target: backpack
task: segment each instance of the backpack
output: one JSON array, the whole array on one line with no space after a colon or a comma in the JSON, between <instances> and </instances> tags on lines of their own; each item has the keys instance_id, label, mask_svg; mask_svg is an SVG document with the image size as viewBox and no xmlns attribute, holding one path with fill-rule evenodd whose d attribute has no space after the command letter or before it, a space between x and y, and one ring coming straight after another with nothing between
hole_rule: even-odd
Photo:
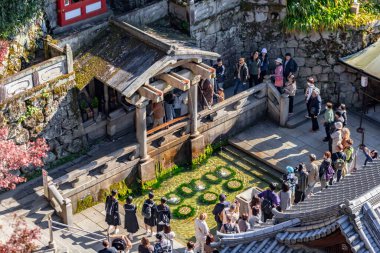
<instances>
[{"instance_id":1,"label":"backpack","mask_svg":"<svg viewBox=\"0 0 380 253\"><path fill-rule=\"evenodd\" d=\"M273 205L271 200L268 197L268 191L267 193L267 197L265 198L264 199L262 203L262 210L264 214L270 215L272 213L272 209Z\"/></svg>"},{"instance_id":2,"label":"backpack","mask_svg":"<svg viewBox=\"0 0 380 253\"><path fill-rule=\"evenodd\" d=\"M158 210L157 213L158 211L158 224L161 225L170 224L170 220L167 213L169 211L166 208L162 210Z\"/></svg>"},{"instance_id":3,"label":"backpack","mask_svg":"<svg viewBox=\"0 0 380 253\"><path fill-rule=\"evenodd\" d=\"M154 253L171 253L172 251L170 241L169 244L168 242L166 246L165 244L163 248L161 244L162 243L156 243L154 246Z\"/></svg>"},{"instance_id":4,"label":"backpack","mask_svg":"<svg viewBox=\"0 0 380 253\"><path fill-rule=\"evenodd\" d=\"M233 225L229 224L223 224L226 234L233 234L237 232L236 229L237 231L236 227L236 224Z\"/></svg>"},{"instance_id":5,"label":"backpack","mask_svg":"<svg viewBox=\"0 0 380 253\"><path fill-rule=\"evenodd\" d=\"M149 204L145 202L143 205L141 213L144 218L149 219L152 217L152 209L153 205L149 205Z\"/></svg>"},{"instance_id":6,"label":"backpack","mask_svg":"<svg viewBox=\"0 0 380 253\"><path fill-rule=\"evenodd\" d=\"M349 154L350 154L349 159L346 159L347 164L348 163L351 163L353 160L353 155L354 151L353 147L349 147L349 148L345 150L346 158L348 155Z\"/></svg>"},{"instance_id":7,"label":"backpack","mask_svg":"<svg viewBox=\"0 0 380 253\"><path fill-rule=\"evenodd\" d=\"M116 248L119 251L125 251L126 249L126 244L124 240L120 238L117 238L113 240L112 243L112 247Z\"/></svg>"},{"instance_id":8,"label":"backpack","mask_svg":"<svg viewBox=\"0 0 380 253\"><path fill-rule=\"evenodd\" d=\"M343 170L344 166L345 166L345 162L342 158L338 158L334 163L334 166L335 170Z\"/></svg>"}]
</instances>

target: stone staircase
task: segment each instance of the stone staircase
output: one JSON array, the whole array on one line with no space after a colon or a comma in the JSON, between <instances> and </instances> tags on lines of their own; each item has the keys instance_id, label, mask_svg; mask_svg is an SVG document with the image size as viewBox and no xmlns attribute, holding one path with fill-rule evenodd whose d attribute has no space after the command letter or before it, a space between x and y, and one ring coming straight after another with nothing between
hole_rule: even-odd
<instances>
[{"instance_id":1,"label":"stone staircase","mask_svg":"<svg viewBox=\"0 0 380 253\"><path fill-rule=\"evenodd\" d=\"M287 127L292 129L302 125L310 120L304 116L308 113L307 112L306 105L304 99L304 90L302 89L298 89L296 95L294 99L294 104L293 115L289 117L289 118L286 125ZM322 106L321 115L324 113L325 109L325 104L323 100L322 101Z\"/></svg>"}]
</instances>

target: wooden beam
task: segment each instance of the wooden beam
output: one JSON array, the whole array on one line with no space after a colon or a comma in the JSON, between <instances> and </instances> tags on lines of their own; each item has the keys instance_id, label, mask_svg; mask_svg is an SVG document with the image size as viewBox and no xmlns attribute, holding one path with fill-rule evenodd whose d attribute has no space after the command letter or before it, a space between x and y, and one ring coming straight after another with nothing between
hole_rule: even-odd
<instances>
[{"instance_id":1,"label":"wooden beam","mask_svg":"<svg viewBox=\"0 0 380 253\"><path fill-rule=\"evenodd\" d=\"M179 75L173 72L172 73L166 74L162 74L157 77L157 78L162 80L166 82L169 85L184 91L188 90L190 87L190 80Z\"/></svg>"},{"instance_id":2,"label":"wooden beam","mask_svg":"<svg viewBox=\"0 0 380 253\"><path fill-rule=\"evenodd\" d=\"M125 99L129 104L136 105L139 100L141 96L138 94L134 94L133 96L129 97L125 97Z\"/></svg>"},{"instance_id":3,"label":"wooden beam","mask_svg":"<svg viewBox=\"0 0 380 253\"><path fill-rule=\"evenodd\" d=\"M147 98L150 100L151 100L156 103L159 102L163 100L163 92L148 84L145 84L138 89L138 93L142 96Z\"/></svg>"},{"instance_id":4,"label":"wooden beam","mask_svg":"<svg viewBox=\"0 0 380 253\"><path fill-rule=\"evenodd\" d=\"M192 63L186 63L181 66L192 71L194 75L201 75L202 79L207 79L212 78L215 72L215 69L204 64L200 63L194 63L190 62Z\"/></svg>"}]
</instances>

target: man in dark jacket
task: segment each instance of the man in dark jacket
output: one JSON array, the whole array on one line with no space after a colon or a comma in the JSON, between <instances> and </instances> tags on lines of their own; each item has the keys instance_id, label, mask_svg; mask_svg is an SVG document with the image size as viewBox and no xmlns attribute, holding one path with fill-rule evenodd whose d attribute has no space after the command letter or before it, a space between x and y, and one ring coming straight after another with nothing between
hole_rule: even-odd
<instances>
[{"instance_id":1,"label":"man in dark jacket","mask_svg":"<svg viewBox=\"0 0 380 253\"><path fill-rule=\"evenodd\" d=\"M298 68L298 66L296 62L292 57L290 53L286 53L285 55L284 68L283 74L284 78L284 82L286 82L287 78L292 74L294 75Z\"/></svg>"},{"instance_id":2,"label":"man in dark jacket","mask_svg":"<svg viewBox=\"0 0 380 253\"><path fill-rule=\"evenodd\" d=\"M249 74L247 64L245 63L245 59L242 57L241 57L236 65L234 73L234 80L235 84L234 91L234 95L236 95L238 91L240 86L245 85L249 77Z\"/></svg>"},{"instance_id":3,"label":"man in dark jacket","mask_svg":"<svg viewBox=\"0 0 380 253\"><path fill-rule=\"evenodd\" d=\"M216 95L219 89L220 88L224 88L225 74L225 67L221 58L218 58L217 60L217 64L213 65L213 67L216 71L216 75L214 87L214 92Z\"/></svg>"},{"instance_id":4,"label":"man in dark jacket","mask_svg":"<svg viewBox=\"0 0 380 253\"><path fill-rule=\"evenodd\" d=\"M169 225L172 217L170 209L168 205L166 204L167 200L165 197L162 197L161 200L161 204L156 207L157 228L157 233L163 231L165 225Z\"/></svg>"},{"instance_id":5,"label":"man in dark jacket","mask_svg":"<svg viewBox=\"0 0 380 253\"><path fill-rule=\"evenodd\" d=\"M215 220L217 224L217 229L219 232L222 226L223 222L223 221L220 214L222 213L224 209L230 206L230 203L226 201L226 196L223 194L222 193L219 197L219 200L220 202L216 204L212 212L214 216Z\"/></svg>"}]
</instances>

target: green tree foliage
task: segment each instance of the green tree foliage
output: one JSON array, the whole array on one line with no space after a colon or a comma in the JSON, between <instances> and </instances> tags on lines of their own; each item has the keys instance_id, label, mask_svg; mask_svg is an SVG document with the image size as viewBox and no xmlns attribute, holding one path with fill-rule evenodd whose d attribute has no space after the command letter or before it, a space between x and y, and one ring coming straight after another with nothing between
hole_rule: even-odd
<instances>
[{"instance_id":1,"label":"green tree foliage","mask_svg":"<svg viewBox=\"0 0 380 253\"><path fill-rule=\"evenodd\" d=\"M299 31L308 32L313 30L317 31L328 30L335 30L338 28L343 28L347 25L351 25L356 26L363 25L371 21L378 19L380 15L380 10L379 5L375 0L361 1L360 11L359 15L352 14L350 10L352 2L351 0L288 0L287 12L287 16L284 22L285 29L289 31Z\"/></svg>"},{"instance_id":2,"label":"green tree foliage","mask_svg":"<svg viewBox=\"0 0 380 253\"><path fill-rule=\"evenodd\" d=\"M23 26L29 23L32 19L34 17L42 10L43 0L0 0L0 38L8 38L16 34L18 29Z\"/></svg>"}]
</instances>

